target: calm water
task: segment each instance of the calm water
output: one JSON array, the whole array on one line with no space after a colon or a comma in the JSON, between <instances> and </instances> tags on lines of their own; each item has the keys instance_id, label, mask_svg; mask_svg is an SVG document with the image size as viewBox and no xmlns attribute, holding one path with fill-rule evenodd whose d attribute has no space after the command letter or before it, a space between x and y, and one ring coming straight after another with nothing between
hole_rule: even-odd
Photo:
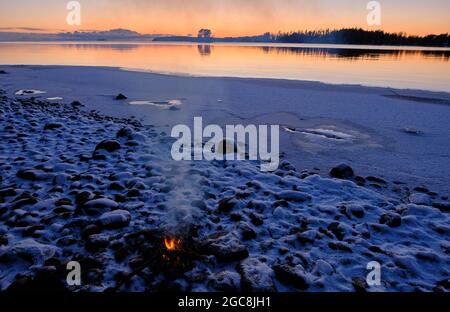
<instances>
[{"instance_id":1,"label":"calm water","mask_svg":"<svg viewBox=\"0 0 450 312\"><path fill-rule=\"evenodd\" d=\"M0 43L0 64L71 65L110 66L158 72L206 76L257 77L320 81L331 83L360 84L374 86L386 86L400 88L412 88L450 92L450 49L435 49L402 47L371 47L340 45L292 45L224 44L204 45L177 43L117 43L105 42L35 43Z\"/></svg>"}]
</instances>

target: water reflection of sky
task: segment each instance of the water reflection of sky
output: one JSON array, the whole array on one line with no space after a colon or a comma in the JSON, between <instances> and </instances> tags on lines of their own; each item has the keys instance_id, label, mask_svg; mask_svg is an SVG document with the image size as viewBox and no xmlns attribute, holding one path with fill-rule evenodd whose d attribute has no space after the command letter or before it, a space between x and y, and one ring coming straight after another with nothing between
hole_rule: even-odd
<instances>
[{"instance_id":1,"label":"water reflection of sky","mask_svg":"<svg viewBox=\"0 0 450 312\"><path fill-rule=\"evenodd\" d=\"M272 46L262 45L215 44L177 43L154 44L150 43L66 42L64 43L0 43L0 62L4 64L82 65L95 66L111 66L163 72L197 75L277 78L320 81L332 83L344 83L450 91L450 49L416 49L409 47L380 47L370 49L359 46L338 46L308 45L294 46L276 45Z\"/></svg>"}]
</instances>

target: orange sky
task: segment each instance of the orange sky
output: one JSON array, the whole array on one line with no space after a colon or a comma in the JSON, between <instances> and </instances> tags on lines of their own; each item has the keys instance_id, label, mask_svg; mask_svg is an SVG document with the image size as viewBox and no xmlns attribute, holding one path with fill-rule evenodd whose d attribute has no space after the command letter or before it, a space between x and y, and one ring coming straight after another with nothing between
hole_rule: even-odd
<instances>
[{"instance_id":1,"label":"orange sky","mask_svg":"<svg viewBox=\"0 0 450 312\"><path fill-rule=\"evenodd\" d=\"M380 29L391 32L405 32L412 34L444 33L450 31L450 20L447 15L450 11L450 0L430 0L426 1L414 0L379 1L382 6L382 26L367 26L366 19L367 13L366 6L368 1L358 0L318 0L314 1L300 0L131 0L80 0L82 11L82 24L78 27L66 25L66 5L68 1L60 0L0 0L0 31L6 31L10 28L17 27L39 28L45 31L104 30L115 28L128 28L142 33L187 34L196 34L198 29L206 27L212 29L214 36L233 36L258 34L268 31L272 32L311 29L354 27L361 27L367 29Z\"/></svg>"}]
</instances>

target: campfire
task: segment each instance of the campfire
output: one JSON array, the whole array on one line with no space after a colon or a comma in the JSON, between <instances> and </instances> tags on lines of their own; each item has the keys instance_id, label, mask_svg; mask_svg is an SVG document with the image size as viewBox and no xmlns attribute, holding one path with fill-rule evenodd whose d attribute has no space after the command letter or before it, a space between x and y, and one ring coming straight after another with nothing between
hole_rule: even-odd
<instances>
[{"instance_id":1,"label":"campfire","mask_svg":"<svg viewBox=\"0 0 450 312\"><path fill-rule=\"evenodd\" d=\"M143 260L140 266L135 268L127 277L127 279L116 285L116 289L119 289L123 283L127 283L133 276L140 274L141 271L148 268L156 274L163 274L166 281L175 280L194 267L194 261L201 258L201 254L197 251L196 244L193 238L197 235L192 232L190 228L186 229L181 227L176 230L163 228L147 231L136 232L127 239L134 240L136 251L138 251ZM142 248L145 243L146 247Z\"/></svg>"},{"instance_id":2,"label":"campfire","mask_svg":"<svg viewBox=\"0 0 450 312\"><path fill-rule=\"evenodd\" d=\"M169 251L174 251L180 248L181 244L181 240L174 238L165 238L164 240L164 244L168 252Z\"/></svg>"}]
</instances>

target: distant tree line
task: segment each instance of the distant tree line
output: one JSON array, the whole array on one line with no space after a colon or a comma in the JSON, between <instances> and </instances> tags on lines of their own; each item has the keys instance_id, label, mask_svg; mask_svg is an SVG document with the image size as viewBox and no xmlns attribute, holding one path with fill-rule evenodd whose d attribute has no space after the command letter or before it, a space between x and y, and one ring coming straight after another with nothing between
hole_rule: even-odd
<instances>
[{"instance_id":1,"label":"distant tree line","mask_svg":"<svg viewBox=\"0 0 450 312\"><path fill-rule=\"evenodd\" d=\"M437 35L415 36L410 36L403 33L390 33L378 30L376 31L370 31L359 28L346 28L348 29L332 30L328 29L324 30L289 32L275 34L267 33L261 35L237 37L213 37L210 29L200 29L197 37L191 36L165 36L154 38L154 41L183 41L204 43L207 42L258 42L303 43L340 44L380 45L395 45L418 46L450 47L450 37L449 33Z\"/></svg>"},{"instance_id":2,"label":"distant tree line","mask_svg":"<svg viewBox=\"0 0 450 312\"><path fill-rule=\"evenodd\" d=\"M274 41L286 43L313 43L336 44L350 44L373 45L394 45L423 46L446 47L450 47L450 37L449 33L437 35L415 36L409 36L404 33L389 33L382 31L370 31L354 28L346 28L348 29L333 30L303 31L283 33L279 33L273 36Z\"/></svg>"}]
</instances>

